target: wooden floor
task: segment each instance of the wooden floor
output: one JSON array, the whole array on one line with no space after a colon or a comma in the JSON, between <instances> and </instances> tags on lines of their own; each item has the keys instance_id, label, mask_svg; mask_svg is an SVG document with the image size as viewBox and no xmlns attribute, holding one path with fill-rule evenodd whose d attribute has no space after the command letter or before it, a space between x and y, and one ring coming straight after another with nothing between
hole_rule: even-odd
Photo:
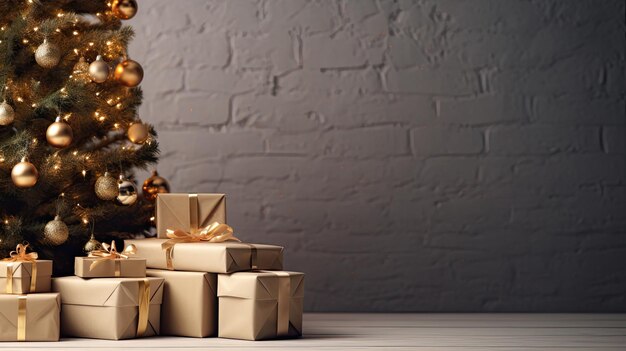
<instances>
[{"instance_id":1,"label":"wooden floor","mask_svg":"<svg viewBox=\"0 0 626 351\"><path fill-rule=\"evenodd\" d=\"M212 338L202 339L167 337L158 337L120 341L76 339L66 339L56 343L0 343L0 348L25 349L123 350L127 349L140 350L162 349L185 350L197 349L212 350L222 349L239 350L266 349L289 350L365 350L370 349L419 350L489 351L498 350L626 350L626 314L306 314L304 323L305 335L302 339L253 342Z\"/></svg>"}]
</instances>

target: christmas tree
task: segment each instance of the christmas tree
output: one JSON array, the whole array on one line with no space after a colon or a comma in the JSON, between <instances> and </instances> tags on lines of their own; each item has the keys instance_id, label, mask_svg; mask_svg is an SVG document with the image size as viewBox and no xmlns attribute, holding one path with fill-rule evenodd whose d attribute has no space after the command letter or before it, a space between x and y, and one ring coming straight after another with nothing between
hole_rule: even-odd
<instances>
[{"instance_id":1,"label":"christmas tree","mask_svg":"<svg viewBox=\"0 0 626 351\"><path fill-rule=\"evenodd\" d=\"M144 76L140 64L128 58L127 47L134 31L121 23L135 14L138 5L133 0L4 0L0 4L0 123L0 215L3 222L0 231L0 255L5 258L19 243L28 242L40 258L54 259L55 275L73 274L74 256L85 256L84 248L91 249L97 243L90 239L92 232L100 242L131 237L149 228L154 204L148 199L138 196L132 173L133 169L146 168L157 161L158 151L154 129L140 121L137 111L142 99L142 92L138 86Z\"/></svg>"}]
</instances>

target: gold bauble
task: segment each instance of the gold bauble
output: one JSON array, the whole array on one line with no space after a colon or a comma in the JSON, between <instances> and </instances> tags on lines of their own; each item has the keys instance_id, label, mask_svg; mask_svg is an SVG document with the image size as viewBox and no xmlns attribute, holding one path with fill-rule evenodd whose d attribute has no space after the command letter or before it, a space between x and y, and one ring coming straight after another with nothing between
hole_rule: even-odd
<instances>
[{"instance_id":1,"label":"gold bauble","mask_svg":"<svg viewBox=\"0 0 626 351\"><path fill-rule=\"evenodd\" d=\"M60 148L64 148L70 145L73 139L73 132L71 127L68 123L62 122L61 117L57 117L54 123L51 124L47 129L46 134L46 138L49 144L55 147Z\"/></svg>"},{"instance_id":2,"label":"gold bauble","mask_svg":"<svg viewBox=\"0 0 626 351\"><path fill-rule=\"evenodd\" d=\"M95 61L90 64L88 72L90 77L92 81L97 83L101 83L105 82L108 78L110 72L108 63L103 60L102 56L98 55Z\"/></svg>"},{"instance_id":3,"label":"gold bauble","mask_svg":"<svg viewBox=\"0 0 626 351\"><path fill-rule=\"evenodd\" d=\"M60 216L56 215L54 219L46 224L44 228L44 239L46 243L57 246L62 244L68 240L69 234L69 229L67 225L62 221Z\"/></svg>"},{"instance_id":4,"label":"gold bauble","mask_svg":"<svg viewBox=\"0 0 626 351\"><path fill-rule=\"evenodd\" d=\"M10 105L5 101L0 104L0 126L5 126L9 125L14 122L15 116L15 112L12 106Z\"/></svg>"},{"instance_id":5,"label":"gold bauble","mask_svg":"<svg viewBox=\"0 0 626 351\"><path fill-rule=\"evenodd\" d=\"M84 57L81 57L78 62L74 65L72 74L72 78L77 82L84 84L91 82L91 77L89 76L89 72L90 64L86 61Z\"/></svg>"},{"instance_id":6,"label":"gold bauble","mask_svg":"<svg viewBox=\"0 0 626 351\"><path fill-rule=\"evenodd\" d=\"M99 199L108 201L113 200L117 197L118 193L118 181L107 172L105 174L97 179L95 183L95 192Z\"/></svg>"},{"instance_id":7,"label":"gold bauble","mask_svg":"<svg viewBox=\"0 0 626 351\"><path fill-rule=\"evenodd\" d=\"M111 7L113 13L116 17L120 19L127 20L135 16L138 10L138 5L136 0L113 0Z\"/></svg>"},{"instance_id":8,"label":"gold bauble","mask_svg":"<svg viewBox=\"0 0 626 351\"><path fill-rule=\"evenodd\" d=\"M57 66L60 61L61 57L61 50L56 44L48 42L45 38L43 42L36 50L35 53L35 58L38 65L44 68L48 69Z\"/></svg>"},{"instance_id":9,"label":"gold bauble","mask_svg":"<svg viewBox=\"0 0 626 351\"><path fill-rule=\"evenodd\" d=\"M129 128L127 132L128 138L130 141L136 144L143 144L150 136L148 127L142 123L133 123Z\"/></svg>"},{"instance_id":10,"label":"gold bauble","mask_svg":"<svg viewBox=\"0 0 626 351\"><path fill-rule=\"evenodd\" d=\"M144 198L150 201L154 201L159 193L170 193L170 186L167 180L159 175L156 169L149 178L144 181L142 188Z\"/></svg>"},{"instance_id":11,"label":"gold bauble","mask_svg":"<svg viewBox=\"0 0 626 351\"><path fill-rule=\"evenodd\" d=\"M22 188L26 188L33 187L37 183L38 179L38 172L36 168L33 164L29 162L22 158L22 161L16 164L13 168L11 173L11 177L14 184L18 187Z\"/></svg>"},{"instance_id":12,"label":"gold bauble","mask_svg":"<svg viewBox=\"0 0 626 351\"><path fill-rule=\"evenodd\" d=\"M116 67L114 74L114 78L123 85L127 87L135 87L139 85L143 79L144 73L143 69L140 64L135 61L130 59L126 59L119 63Z\"/></svg>"},{"instance_id":13,"label":"gold bauble","mask_svg":"<svg viewBox=\"0 0 626 351\"><path fill-rule=\"evenodd\" d=\"M100 249L102 246L102 244L98 241L96 240L94 235L92 234L90 238L84 246L83 249L85 253L88 253L92 251Z\"/></svg>"},{"instance_id":14,"label":"gold bauble","mask_svg":"<svg viewBox=\"0 0 626 351\"><path fill-rule=\"evenodd\" d=\"M128 206L133 205L136 201L138 196L136 187L134 183L127 179L121 174L118 183L118 194L116 198L117 203L123 205Z\"/></svg>"}]
</instances>

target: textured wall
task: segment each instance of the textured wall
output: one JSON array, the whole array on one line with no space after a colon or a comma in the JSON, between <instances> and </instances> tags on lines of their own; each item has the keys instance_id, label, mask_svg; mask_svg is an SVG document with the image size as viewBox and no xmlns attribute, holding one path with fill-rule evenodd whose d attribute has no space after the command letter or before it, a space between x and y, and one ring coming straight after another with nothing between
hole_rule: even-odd
<instances>
[{"instance_id":1,"label":"textured wall","mask_svg":"<svg viewBox=\"0 0 626 351\"><path fill-rule=\"evenodd\" d=\"M526 1L508 0L426 1L184 0L140 1L141 13L131 22L138 32L130 54L146 66L144 118L158 126L163 152L160 170L179 192L227 192L231 223L243 237L253 241L283 243L287 248L287 268L308 272L306 307L310 310L363 311L492 311L496 310L551 311L626 311L626 146L624 40L624 1Z\"/></svg>"}]
</instances>

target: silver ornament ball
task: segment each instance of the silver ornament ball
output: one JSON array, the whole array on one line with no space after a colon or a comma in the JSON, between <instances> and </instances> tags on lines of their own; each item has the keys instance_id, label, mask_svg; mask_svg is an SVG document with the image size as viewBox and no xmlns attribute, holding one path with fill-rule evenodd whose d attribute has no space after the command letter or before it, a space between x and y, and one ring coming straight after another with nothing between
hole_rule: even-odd
<instances>
[{"instance_id":1,"label":"silver ornament ball","mask_svg":"<svg viewBox=\"0 0 626 351\"><path fill-rule=\"evenodd\" d=\"M117 203L123 205L128 206L132 205L136 202L138 195L137 188L135 184L129 180L125 179L123 175L120 175L120 178L118 182L118 194L116 198Z\"/></svg>"},{"instance_id":2,"label":"silver ornament ball","mask_svg":"<svg viewBox=\"0 0 626 351\"><path fill-rule=\"evenodd\" d=\"M0 126L6 126L12 124L15 118L15 112L12 106L10 105L5 101L0 104Z\"/></svg>"},{"instance_id":3,"label":"silver ornament ball","mask_svg":"<svg viewBox=\"0 0 626 351\"><path fill-rule=\"evenodd\" d=\"M108 63L104 61L100 55L98 55L95 61L89 65L89 75L92 80L97 83L103 83L108 79L110 71Z\"/></svg>"},{"instance_id":4,"label":"silver ornament ball","mask_svg":"<svg viewBox=\"0 0 626 351\"><path fill-rule=\"evenodd\" d=\"M46 242L50 244L55 246L60 245L66 242L69 237L69 229L67 225L61 220L60 216L57 215L54 219L46 224L44 228L44 237Z\"/></svg>"},{"instance_id":5,"label":"silver ornament ball","mask_svg":"<svg viewBox=\"0 0 626 351\"><path fill-rule=\"evenodd\" d=\"M61 57L61 50L56 44L48 42L46 38L43 43L36 49L35 54L35 59L38 65L44 68L48 69L57 66L60 61Z\"/></svg>"}]
</instances>

